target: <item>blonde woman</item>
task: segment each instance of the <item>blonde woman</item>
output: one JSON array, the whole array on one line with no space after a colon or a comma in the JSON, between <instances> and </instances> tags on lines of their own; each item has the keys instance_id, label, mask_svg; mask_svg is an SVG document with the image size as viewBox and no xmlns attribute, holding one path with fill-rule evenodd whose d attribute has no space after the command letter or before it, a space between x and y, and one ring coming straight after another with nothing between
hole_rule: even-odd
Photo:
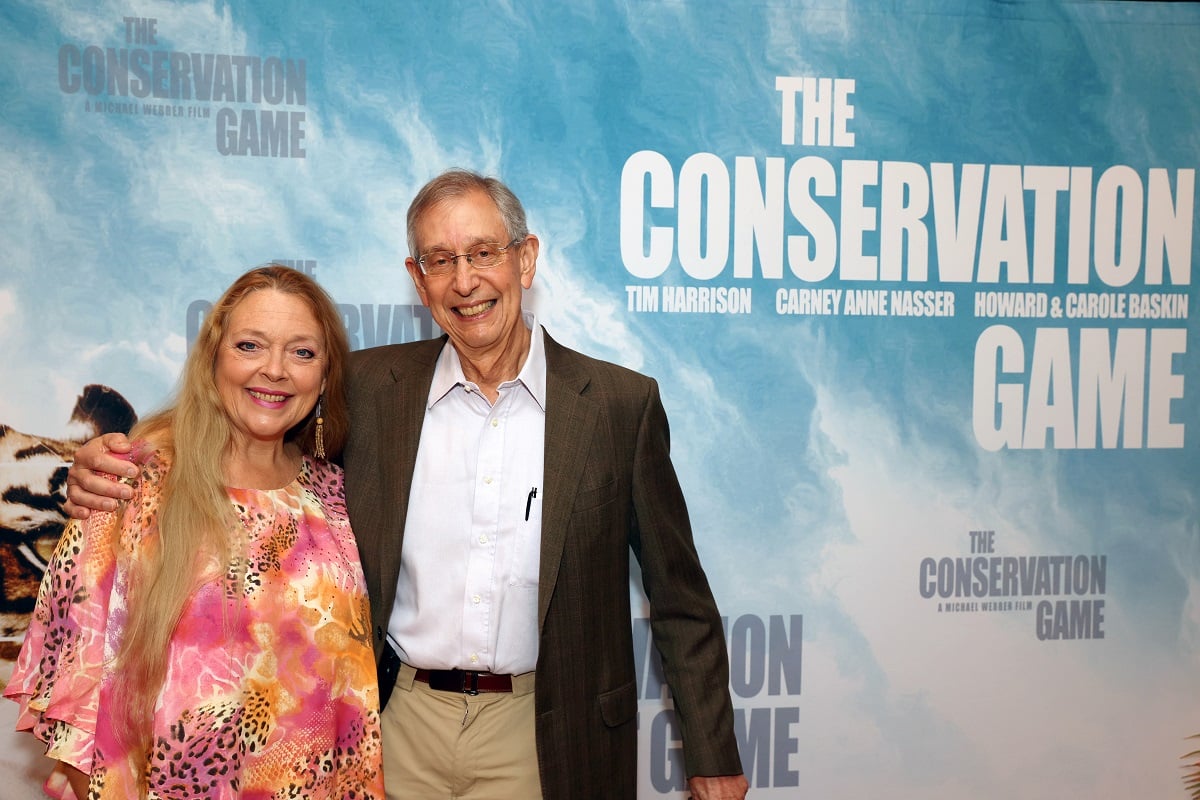
<instances>
[{"instance_id":1,"label":"blonde woman","mask_svg":"<svg viewBox=\"0 0 1200 800\"><path fill-rule=\"evenodd\" d=\"M185 367L176 402L135 427L142 465L130 499L113 512L98 512L67 527L45 576L29 631L5 694L21 704L18 724L47 744L47 755L61 761L78 798L383 798L376 675L364 578L346 513L341 470L325 459L337 456L348 432L342 381L348 346L341 318L331 300L309 276L274 264L247 272L226 291L207 317Z\"/></svg>"}]
</instances>

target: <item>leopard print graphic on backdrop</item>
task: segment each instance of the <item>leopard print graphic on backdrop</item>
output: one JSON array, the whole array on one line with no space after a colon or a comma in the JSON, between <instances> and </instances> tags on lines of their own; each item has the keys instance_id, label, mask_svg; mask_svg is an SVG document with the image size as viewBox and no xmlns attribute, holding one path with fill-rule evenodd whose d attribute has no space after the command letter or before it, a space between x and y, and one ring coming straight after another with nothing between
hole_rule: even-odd
<instances>
[{"instance_id":1,"label":"leopard print graphic on backdrop","mask_svg":"<svg viewBox=\"0 0 1200 800\"><path fill-rule=\"evenodd\" d=\"M0 666L10 666L19 651L47 562L66 523L63 508L67 467L80 444L97 435L109 432L128 433L137 418L133 408L121 394L106 386L93 384L85 387L79 396L69 421L73 435L66 438L47 438L19 432L0 422Z\"/></svg>"}]
</instances>

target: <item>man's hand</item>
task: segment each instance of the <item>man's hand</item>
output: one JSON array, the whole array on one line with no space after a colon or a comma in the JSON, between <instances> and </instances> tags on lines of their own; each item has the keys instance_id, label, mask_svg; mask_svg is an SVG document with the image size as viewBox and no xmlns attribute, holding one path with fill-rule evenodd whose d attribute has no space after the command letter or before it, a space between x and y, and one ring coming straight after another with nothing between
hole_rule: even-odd
<instances>
[{"instance_id":1,"label":"man's hand","mask_svg":"<svg viewBox=\"0 0 1200 800\"><path fill-rule=\"evenodd\" d=\"M137 454L133 445L125 435L120 433L109 433L92 439L77 450L67 476L67 501L63 508L72 518L86 519L94 509L109 511L116 509L118 501L132 498L132 488L118 480L123 477L135 478L140 471L135 460L140 454L142 461L149 453L144 451Z\"/></svg>"},{"instance_id":2,"label":"man's hand","mask_svg":"<svg viewBox=\"0 0 1200 800\"><path fill-rule=\"evenodd\" d=\"M689 778L688 787L693 800L742 800L747 796L749 785L744 775L732 776L696 777Z\"/></svg>"}]
</instances>

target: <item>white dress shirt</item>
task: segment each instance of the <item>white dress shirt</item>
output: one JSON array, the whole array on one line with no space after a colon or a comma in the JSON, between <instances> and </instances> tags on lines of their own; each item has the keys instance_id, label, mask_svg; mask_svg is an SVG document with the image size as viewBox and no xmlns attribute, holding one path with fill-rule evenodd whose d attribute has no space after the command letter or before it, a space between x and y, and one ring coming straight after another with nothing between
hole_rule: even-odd
<instances>
[{"instance_id":1,"label":"white dress shirt","mask_svg":"<svg viewBox=\"0 0 1200 800\"><path fill-rule=\"evenodd\" d=\"M465 379L458 353L449 345L441 350L432 381L411 488L396 596L387 632L403 662L423 669L461 669L517 674L534 670L538 649L537 612L545 426L546 364L542 330L531 313L522 315L531 332L530 351L516 379L500 384L497 402L492 406L477 385Z\"/></svg>"}]
</instances>

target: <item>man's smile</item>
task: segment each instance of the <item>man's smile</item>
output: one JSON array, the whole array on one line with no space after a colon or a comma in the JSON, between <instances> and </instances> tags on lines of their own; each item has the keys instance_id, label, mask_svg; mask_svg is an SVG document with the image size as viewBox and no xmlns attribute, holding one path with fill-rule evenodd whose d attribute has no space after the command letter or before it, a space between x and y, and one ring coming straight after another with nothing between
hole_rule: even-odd
<instances>
[{"instance_id":1,"label":"man's smile","mask_svg":"<svg viewBox=\"0 0 1200 800\"><path fill-rule=\"evenodd\" d=\"M495 306L496 300L493 299L469 306L461 306L454 308L454 311L459 317L470 318L479 316L485 313Z\"/></svg>"}]
</instances>

